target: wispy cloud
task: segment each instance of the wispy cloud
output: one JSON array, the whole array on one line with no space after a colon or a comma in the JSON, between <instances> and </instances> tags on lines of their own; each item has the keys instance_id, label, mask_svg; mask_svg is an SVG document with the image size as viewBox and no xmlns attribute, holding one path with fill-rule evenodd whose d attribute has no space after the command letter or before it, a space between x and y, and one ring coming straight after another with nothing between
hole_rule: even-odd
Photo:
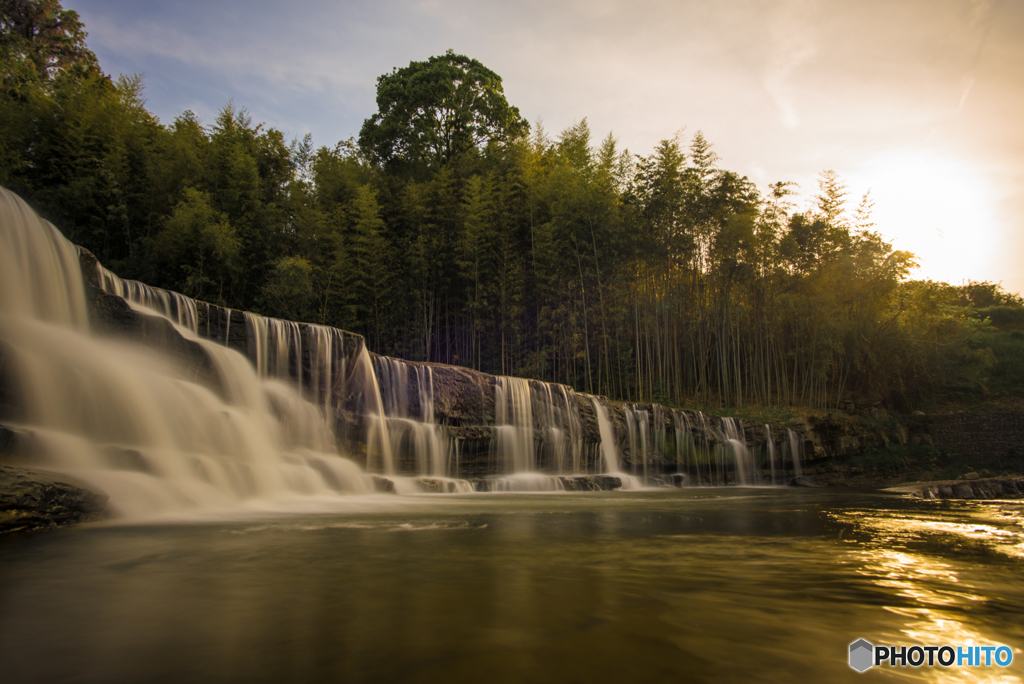
<instances>
[{"instance_id":1,"label":"wispy cloud","mask_svg":"<svg viewBox=\"0 0 1024 684\"><path fill-rule=\"evenodd\" d=\"M764 77L764 86L774 102L785 125L793 129L801 125L796 103L797 89L792 82L795 71L814 56L817 51L812 32L806 22L807 16L813 9L813 3L803 0L783 3L773 18L770 30L773 42L772 54Z\"/></svg>"}]
</instances>

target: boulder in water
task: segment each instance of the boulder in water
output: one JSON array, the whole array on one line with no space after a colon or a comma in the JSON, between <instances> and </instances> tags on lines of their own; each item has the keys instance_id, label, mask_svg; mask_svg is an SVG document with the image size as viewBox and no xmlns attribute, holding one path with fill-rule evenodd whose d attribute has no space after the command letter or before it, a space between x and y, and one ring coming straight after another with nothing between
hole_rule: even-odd
<instances>
[{"instance_id":1,"label":"boulder in water","mask_svg":"<svg viewBox=\"0 0 1024 684\"><path fill-rule=\"evenodd\" d=\"M789 484L789 486L796 487L818 488L823 487L826 485L821 485L814 482L806 476L802 476L793 479Z\"/></svg>"},{"instance_id":2,"label":"boulder in water","mask_svg":"<svg viewBox=\"0 0 1024 684\"><path fill-rule=\"evenodd\" d=\"M0 466L0 533L37 530L102 519L107 515L107 496L90 490L66 477L43 472L5 466Z\"/></svg>"},{"instance_id":3,"label":"boulder in water","mask_svg":"<svg viewBox=\"0 0 1024 684\"><path fill-rule=\"evenodd\" d=\"M372 479L376 491L386 493L395 493L395 484L391 479L373 474Z\"/></svg>"},{"instance_id":4,"label":"boulder in water","mask_svg":"<svg viewBox=\"0 0 1024 684\"><path fill-rule=\"evenodd\" d=\"M622 486L622 480L620 477L609 475L600 475L595 478L598 482L602 490L611 490L620 489Z\"/></svg>"}]
</instances>

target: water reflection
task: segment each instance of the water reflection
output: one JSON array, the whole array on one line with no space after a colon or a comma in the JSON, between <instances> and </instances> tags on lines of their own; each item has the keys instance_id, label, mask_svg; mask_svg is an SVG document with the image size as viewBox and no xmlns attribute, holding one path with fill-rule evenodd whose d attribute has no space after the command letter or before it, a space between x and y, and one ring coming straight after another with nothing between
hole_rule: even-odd
<instances>
[{"instance_id":1,"label":"water reflection","mask_svg":"<svg viewBox=\"0 0 1024 684\"><path fill-rule=\"evenodd\" d=\"M97 526L37 537L0 540L0 655L5 681L404 681L421 682L704 681L864 681L863 677L935 681L970 675L1019 682L1018 671L882 668L860 676L846 665L847 645L861 636L876 643L927 644L946 642L1023 645L1024 588L1018 555L1020 510L1003 506L951 508L875 495L736 489L580 495L454 497L342 515L141 527Z\"/></svg>"},{"instance_id":2,"label":"water reflection","mask_svg":"<svg viewBox=\"0 0 1024 684\"><path fill-rule=\"evenodd\" d=\"M1021 557L1020 509L1017 505L984 504L946 504L945 507L912 511L894 510L848 511L832 515L838 521L852 524L865 538L858 552L863 564L857 572L891 595L905 600L893 605L884 605L885 610L898 617L898 627L877 636L875 642L905 645L1012 645L999 640L999 630L986 628L985 620L971 619L977 614L1021 610L1020 597L1007 598L997 583L985 581L986 575L966 579L962 577L963 555L983 558L1001 555L1018 561ZM977 669L957 668L922 668L916 672L908 668L900 672L909 677L918 676L930 681L973 682L1022 682L1021 676L994 668ZM946 560L950 555L956 562Z\"/></svg>"}]
</instances>

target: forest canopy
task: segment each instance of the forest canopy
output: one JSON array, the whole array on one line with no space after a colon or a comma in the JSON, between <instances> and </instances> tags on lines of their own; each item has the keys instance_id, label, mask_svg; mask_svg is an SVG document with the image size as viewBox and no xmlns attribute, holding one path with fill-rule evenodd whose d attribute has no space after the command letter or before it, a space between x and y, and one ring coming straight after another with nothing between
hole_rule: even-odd
<instances>
[{"instance_id":1,"label":"forest canopy","mask_svg":"<svg viewBox=\"0 0 1024 684\"><path fill-rule=\"evenodd\" d=\"M215 303L275 316L336 326L364 335L371 351L410 359L466 365L483 371L543 379L623 400L715 404L795 404L831 408L851 399L906 407L940 397L985 392L995 362L984 336L998 321L1019 321L1024 300L991 283L950 284L909 280L916 258L894 248L873 228L870 197L850 198L840 177L824 170L813 207L796 210L793 183L781 181L760 190L747 178L723 167L704 134L667 138L646 156L625 151L611 134L595 140L585 119L551 137L539 121L532 129L505 98L500 77L477 61L450 51L379 77L376 112L354 139L316 148L310 135L291 141L229 102L208 125L187 110L165 125L144 108L142 76L109 77L100 70L78 17L52 0L1 0L0 47L5 55L0 111L0 183L21 194L73 241L91 250L114 272Z\"/></svg>"}]
</instances>

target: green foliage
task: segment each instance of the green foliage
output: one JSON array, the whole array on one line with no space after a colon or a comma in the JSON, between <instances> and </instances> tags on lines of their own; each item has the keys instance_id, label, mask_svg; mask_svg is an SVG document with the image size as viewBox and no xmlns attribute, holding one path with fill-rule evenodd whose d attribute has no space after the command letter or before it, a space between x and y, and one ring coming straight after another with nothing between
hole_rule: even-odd
<instances>
[{"instance_id":1,"label":"green foliage","mask_svg":"<svg viewBox=\"0 0 1024 684\"><path fill-rule=\"evenodd\" d=\"M979 309L983 309L996 306L1020 309L1024 307L1024 298L1019 294L1007 293L1000 284L988 282L969 281L968 283L955 288L960 303L964 305L972 305Z\"/></svg>"},{"instance_id":2,"label":"green foliage","mask_svg":"<svg viewBox=\"0 0 1024 684\"><path fill-rule=\"evenodd\" d=\"M313 268L309 261L297 256L286 256L277 261L267 284L263 289L268 305L268 312L278 317L294 320L308 320L308 308L313 296L312 273Z\"/></svg>"},{"instance_id":3,"label":"green foliage","mask_svg":"<svg viewBox=\"0 0 1024 684\"><path fill-rule=\"evenodd\" d=\"M174 209L157 238L154 251L155 255L174 272L180 272L177 289L190 296L223 304L223 288L226 278L235 270L240 249L240 242L235 231L224 214L212 208L209 194L190 188L185 190L183 198Z\"/></svg>"},{"instance_id":4,"label":"green foliage","mask_svg":"<svg viewBox=\"0 0 1024 684\"><path fill-rule=\"evenodd\" d=\"M6 93L24 95L27 87L45 84L63 72L98 69L95 55L86 47L84 26L75 11L62 9L57 0L1 0L0 5L0 82Z\"/></svg>"},{"instance_id":5,"label":"green foliage","mask_svg":"<svg viewBox=\"0 0 1024 684\"><path fill-rule=\"evenodd\" d=\"M1011 332L1000 332L994 331L988 332L979 339L977 345L992 353L993 361L987 384L988 389L994 392L1009 394L1024 395L1024 334L1019 329Z\"/></svg>"},{"instance_id":6,"label":"green foliage","mask_svg":"<svg viewBox=\"0 0 1024 684\"><path fill-rule=\"evenodd\" d=\"M503 142L527 133L528 125L515 107L509 105L504 95L501 78L479 62L449 50L445 55L432 57L426 62L411 62L409 66L380 76L377 83L378 113L364 122L359 139L362 150L377 163L401 162L412 167L425 166L439 168L456 156L472 149L479 149L492 142Z\"/></svg>"}]
</instances>

